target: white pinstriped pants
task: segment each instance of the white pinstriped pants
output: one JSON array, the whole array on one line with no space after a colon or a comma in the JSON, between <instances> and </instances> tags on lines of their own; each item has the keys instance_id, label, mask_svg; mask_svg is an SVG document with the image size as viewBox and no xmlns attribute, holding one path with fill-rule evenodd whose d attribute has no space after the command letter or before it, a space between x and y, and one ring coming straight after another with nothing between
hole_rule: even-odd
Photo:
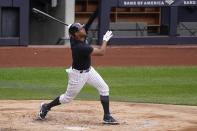
<instances>
[{"instance_id":1,"label":"white pinstriped pants","mask_svg":"<svg viewBox=\"0 0 197 131\"><path fill-rule=\"evenodd\" d=\"M85 73L80 73L78 70L72 69L72 67L68 69L66 69L66 71L68 74L69 79L68 82L67 91L59 97L61 98L59 99L61 104L68 103L72 101L78 94L85 84L87 83L92 86L96 88L99 92L100 95L104 96L108 96L109 94L109 88L108 86L102 78L95 70L93 67L90 67L90 71Z\"/></svg>"}]
</instances>

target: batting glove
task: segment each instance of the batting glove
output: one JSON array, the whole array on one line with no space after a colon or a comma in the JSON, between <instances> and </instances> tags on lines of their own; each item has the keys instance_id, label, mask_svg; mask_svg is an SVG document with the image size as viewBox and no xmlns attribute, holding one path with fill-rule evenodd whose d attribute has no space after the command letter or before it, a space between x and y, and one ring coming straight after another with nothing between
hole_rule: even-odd
<instances>
[{"instance_id":1,"label":"batting glove","mask_svg":"<svg viewBox=\"0 0 197 131\"><path fill-rule=\"evenodd\" d=\"M105 40L107 42L111 39L113 35L112 32L113 31L107 31L105 35L103 36L103 40Z\"/></svg>"}]
</instances>

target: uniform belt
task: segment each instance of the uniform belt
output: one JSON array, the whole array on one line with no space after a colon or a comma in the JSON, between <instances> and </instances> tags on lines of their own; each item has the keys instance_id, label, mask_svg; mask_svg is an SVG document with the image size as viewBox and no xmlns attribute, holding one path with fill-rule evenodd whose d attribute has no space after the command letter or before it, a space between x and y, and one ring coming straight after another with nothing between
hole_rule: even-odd
<instances>
[{"instance_id":1,"label":"uniform belt","mask_svg":"<svg viewBox=\"0 0 197 131\"><path fill-rule=\"evenodd\" d=\"M72 68L74 70L79 72L80 73L85 73L89 72L91 68L89 68L86 70L79 70Z\"/></svg>"}]
</instances>

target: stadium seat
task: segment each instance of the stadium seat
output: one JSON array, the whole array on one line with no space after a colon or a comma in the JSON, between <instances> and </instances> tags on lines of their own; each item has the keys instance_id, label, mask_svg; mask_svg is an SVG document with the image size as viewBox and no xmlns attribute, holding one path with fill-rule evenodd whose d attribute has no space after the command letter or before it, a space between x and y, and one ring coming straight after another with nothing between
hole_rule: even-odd
<instances>
[{"instance_id":1,"label":"stadium seat","mask_svg":"<svg viewBox=\"0 0 197 131\"><path fill-rule=\"evenodd\" d=\"M177 28L177 34L179 34L181 36L197 36L197 22L180 22Z\"/></svg>"},{"instance_id":2,"label":"stadium seat","mask_svg":"<svg viewBox=\"0 0 197 131\"><path fill-rule=\"evenodd\" d=\"M120 37L137 36L147 36L147 23L143 22L116 22L114 23L110 23L110 30L112 30L114 35L114 37ZM96 44L98 35L98 23L96 22L92 24L88 33L88 36L90 44Z\"/></svg>"}]
</instances>

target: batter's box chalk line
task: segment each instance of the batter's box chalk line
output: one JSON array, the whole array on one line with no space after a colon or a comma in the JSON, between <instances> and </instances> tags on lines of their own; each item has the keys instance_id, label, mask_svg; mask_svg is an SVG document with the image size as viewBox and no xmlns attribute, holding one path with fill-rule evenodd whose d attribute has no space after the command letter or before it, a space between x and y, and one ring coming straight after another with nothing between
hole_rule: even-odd
<instances>
[{"instance_id":1,"label":"batter's box chalk line","mask_svg":"<svg viewBox=\"0 0 197 131\"><path fill-rule=\"evenodd\" d=\"M81 131L89 129L90 128L84 127L65 127L66 129L71 130L77 131Z\"/></svg>"},{"instance_id":2,"label":"batter's box chalk line","mask_svg":"<svg viewBox=\"0 0 197 131\"><path fill-rule=\"evenodd\" d=\"M134 128L134 130L138 130L146 128L157 125L160 123L158 122L148 122L144 124Z\"/></svg>"}]
</instances>

